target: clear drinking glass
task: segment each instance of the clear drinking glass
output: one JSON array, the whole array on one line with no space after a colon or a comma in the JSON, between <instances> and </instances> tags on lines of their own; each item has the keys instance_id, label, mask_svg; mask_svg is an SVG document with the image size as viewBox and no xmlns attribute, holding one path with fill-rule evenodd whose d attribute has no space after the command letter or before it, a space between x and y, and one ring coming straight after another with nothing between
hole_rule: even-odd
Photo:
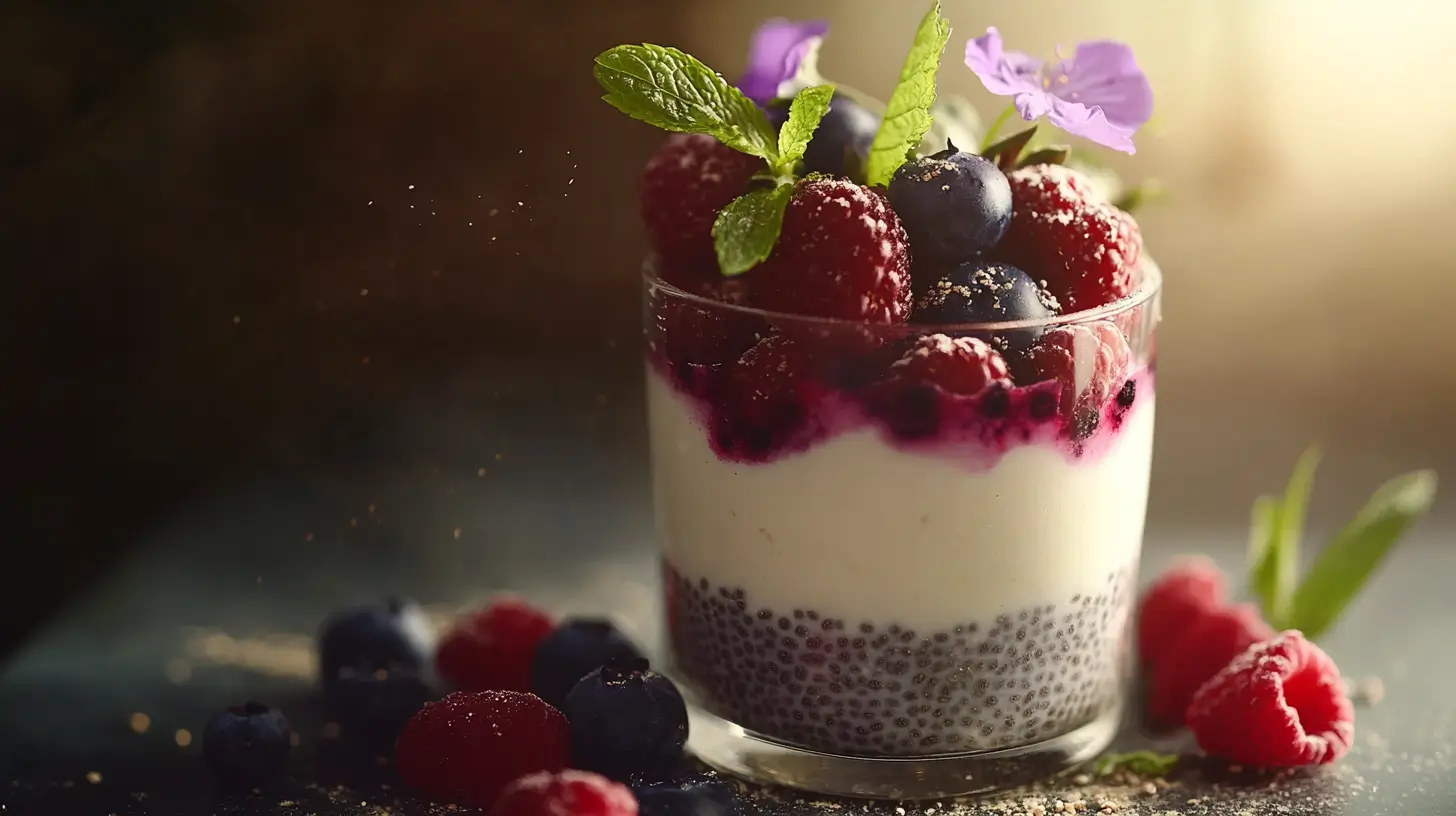
<instances>
[{"instance_id":1,"label":"clear drinking glass","mask_svg":"<svg viewBox=\"0 0 1456 816\"><path fill-rule=\"evenodd\" d=\"M1153 439L1155 344L1161 275L1146 259L1134 294L1107 307L1043 321L947 326L879 326L764 312L688 293L645 271L648 411L655 507L664 574L667 646L665 666L691 703L691 749L708 764L749 779L831 794L885 798L935 798L997 789L1063 770L1097 755L1115 734L1130 673L1129 629L1143 529ZM917 347L984 347L954 338L974 338L999 351L1010 372L979 391L952 378L915 378Z\"/></svg>"}]
</instances>

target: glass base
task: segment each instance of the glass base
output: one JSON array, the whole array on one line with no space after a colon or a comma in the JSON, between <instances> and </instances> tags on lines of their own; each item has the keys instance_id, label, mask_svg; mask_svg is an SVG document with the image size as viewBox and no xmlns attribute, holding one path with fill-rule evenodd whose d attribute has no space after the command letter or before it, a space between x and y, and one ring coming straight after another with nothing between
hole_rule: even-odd
<instances>
[{"instance_id":1,"label":"glass base","mask_svg":"<svg viewBox=\"0 0 1456 816\"><path fill-rule=\"evenodd\" d=\"M989 793L1029 784L1070 770L1096 757L1112 743L1121 723L1121 706L1113 707L1094 720L1063 735L1027 745L998 750L901 758L842 756L797 747L751 731L711 713L689 700L689 751L706 764L722 772L758 784L781 786L825 795L888 800L925 800Z\"/></svg>"}]
</instances>

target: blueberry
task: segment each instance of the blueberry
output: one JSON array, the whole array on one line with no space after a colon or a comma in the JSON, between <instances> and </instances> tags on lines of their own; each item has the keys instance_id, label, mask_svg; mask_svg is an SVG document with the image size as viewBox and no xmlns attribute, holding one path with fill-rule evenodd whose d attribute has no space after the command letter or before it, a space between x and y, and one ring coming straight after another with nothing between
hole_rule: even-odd
<instances>
[{"instance_id":1,"label":"blueberry","mask_svg":"<svg viewBox=\"0 0 1456 816\"><path fill-rule=\"evenodd\" d=\"M615 659L622 660L642 658L638 648L609 621L601 619L570 619L563 622L537 646L532 669L532 691L548 703L560 708L568 694L584 676Z\"/></svg>"},{"instance_id":2,"label":"blueberry","mask_svg":"<svg viewBox=\"0 0 1456 816\"><path fill-rule=\"evenodd\" d=\"M803 173L817 172L831 175L858 178L880 124L880 117L846 95L834 93L829 108L816 129L804 157ZM777 126L787 119L787 104L770 108L769 115Z\"/></svg>"},{"instance_id":3,"label":"blueberry","mask_svg":"<svg viewBox=\"0 0 1456 816\"><path fill-rule=\"evenodd\" d=\"M371 672L378 669L420 671L428 665L434 636L422 609L411 601L391 598L382 603L357 605L341 610L328 618L320 628L317 644L321 682L326 691L344 668L352 668L362 672Z\"/></svg>"},{"instance_id":4,"label":"blueberry","mask_svg":"<svg viewBox=\"0 0 1456 816\"><path fill-rule=\"evenodd\" d=\"M1030 275L1016 267L1007 264L978 259L956 265L947 272L932 278L933 282L918 291L912 321L921 324L993 323L1026 320L1043 320L1052 316L1054 301ZM1000 351L1019 351L1033 344L1042 332L1041 328L1010 331L984 338Z\"/></svg>"},{"instance_id":5,"label":"blueberry","mask_svg":"<svg viewBox=\"0 0 1456 816\"><path fill-rule=\"evenodd\" d=\"M719 782L712 786L683 788L673 787L659 787L639 788L634 790L638 803L640 816L731 816L736 810L731 790Z\"/></svg>"},{"instance_id":6,"label":"blueberry","mask_svg":"<svg viewBox=\"0 0 1456 816\"><path fill-rule=\"evenodd\" d=\"M243 705L229 708L215 715L207 722L202 735L202 752L205 760L224 787L233 790L245 790L265 786L283 774L290 754L292 732L288 722L279 711L257 702L248 702Z\"/></svg>"},{"instance_id":7,"label":"blueberry","mask_svg":"<svg viewBox=\"0 0 1456 816\"><path fill-rule=\"evenodd\" d=\"M344 738L356 747L381 754L390 753L400 732L407 721L434 697L429 685L414 672L379 670L368 673L345 667L329 690L327 700L330 715L339 724Z\"/></svg>"},{"instance_id":8,"label":"blueberry","mask_svg":"<svg viewBox=\"0 0 1456 816\"><path fill-rule=\"evenodd\" d=\"M912 253L917 263L924 261L940 264L965 262L996 246L1006 233L1012 214L1012 195L1008 179L992 162L973 154L960 152L951 146L947 150L906 162L896 171L888 188L888 196L907 233Z\"/></svg>"},{"instance_id":9,"label":"blueberry","mask_svg":"<svg viewBox=\"0 0 1456 816\"><path fill-rule=\"evenodd\" d=\"M687 712L683 698L669 679L649 670L647 660L636 658L613 661L583 677L568 695L561 709L569 721L572 763L574 767L621 779L653 768L678 762L682 756L688 729Z\"/></svg>"}]
</instances>

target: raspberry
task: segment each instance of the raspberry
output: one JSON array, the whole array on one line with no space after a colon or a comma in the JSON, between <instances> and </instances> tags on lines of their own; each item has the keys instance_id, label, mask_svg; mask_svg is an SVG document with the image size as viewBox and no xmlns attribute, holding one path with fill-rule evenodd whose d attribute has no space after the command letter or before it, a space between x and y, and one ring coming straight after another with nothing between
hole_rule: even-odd
<instances>
[{"instance_id":1,"label":"raspberry","mask_svg":"<svg viewBox=\"0 0 1456 816\"><path fill-rule=\"evenodd\" d=\"M656 339L669 362L676 364L714 365L731 362L737 359L769 331L768 323L756 314L703 304L681 298L665 298L659 302L655 317L657 326Z\"/></svg>"},{"instance_id":2,"label":"raspberry","mask_svg":"<svg viewBox=\"0 0 1456 816\"><path fill-rule=\"evenodd\" d=\"M1006 379L1008 374L1006 365L1001 356L982 340L968 337L953 338L943 334L923 336L898 360L890 366L890 380L900 383L933 384L950 393L970 396L978 394L993 382Z\"/></svg>"},{"instance_id":3,"label":"raspberry","mask_svg":"<svg viewBox=\"0 0 1456 816\"><path fill-rule=\"evenodd\" d=\"M577 770L568 770L555 774L541 772L524 776L510 784L502 793L490 812L490 816L560 816L565 813L574 816L636 816L638 809L637 801L630 789L596 774Z\"/></svg>"},{"instance_id":4,"label":"raspberry","mask_svg":"<svg viewBox=\"0 0 1456 816\"><path fill-rule=\"evenodd\" d=\"M1333 660L1299 632L1291 630L1250 647L1199 688L1187 712L1187 722L1203 751L1234 762L1273 767L1286 767L1332 763L1351 748L1354 729L1354 711Z\"/></svg>"},{"instance_id":5,"label":"raspberry","mask_svg":"<svg viewBox=\"0 0 1456 816\"><path fill-rule=\"evenodd\" d=\"M1025 384L1054 379L1062 384L1061 408L1064 416L1071 417L1079 407L1097 411L1120 389L1127 374L1131 353L1127 342L1115 324L1101 320L1088 323L1062 326L1047 331L1016 366L1017 377Z\"/></svg>"},{"instance_id":6,"label":"raspberry","mask_svg":"<svg viewBox=\"0 0 1456 816\"><path fill-rule=\"evenodd\" d=\"M666 261L658 271L665 280L680 286L718 276L711 231L720 209L744 192L752 176L766 168L761 160L729 148L710 136L699 134L674 134L668 138L646 165L640 181L640 211L651 246Z\"/></svg>"},{"instance_id":7,"label":"raspberry","mask_svg":"<svg viewBox=\"0 0 1456 816\"><path fill-rule=\"evenodd\" d=\"M510 691L457 692L426 706L405 725L396 746L396 764L401 780L434 799L489 808L509 783L524 775L544 771L557 772L567 767L569 752L568 724L564 716L534 695Z\"/></svg>"},{"instance_id":8,"label":"raspberry","mask_svg":"<svg viewBox=\"0 0 1456 816\"><path fill-rule=\"evenodd\" d=\"M997 255L1044 280L1067 312L1095 308L1131 293L1134 273L1141 251L1141 237L1136 221L1095 192L1090 181L1078 172L1059 165L1035 165L1008 173L1013 196L1013 219Z\"/></svg>"},{"instance_id":9,"label":"raspberry","mask_svg":"<svg viewBox=\"0 0 1456 816\"><path fill-rule=\"evenodd\" d=\"M1262 619L1254 605L1242 604L1237 606L1212 609L1166 648L1162 656L1152 668L1149 684L1148 714L1155 726L1182 726L1189 703L1201 685L1225 667L1235 657L1254 643L1273 637L1274 632Z\"/></svg>"},{"instance_id":10,"label":"raspberry","mask_svg":"<svg viewBox=\"0 0 1456 816\"><path fill-rule=\"evenodd\" d=\"M813 377L816 370L813 344L789 335L773 334L762 339L733 366L725 383L722 407L715 419L714 439L720 453L755 460L804 440L816 421L814 408L828 390Z\"/></svg>"},{"instance_id":11,"label":"raspberry","mask_svg":"<svg viewBox=\"0 0 1456 816\"><path fill-rule=\"evenodd\" d=\"M1144 594L1140 603L1137 636L1138 655L1143 665L1151 670L1202 617L1224 604L1226 585L1223 574L1212 561L1202 557L1187 560L1163 573Z\"/></svg>"},{"instance_id":12,"label":"raspberry","mask_svg":"<svg viewBox=\"0 0 1456 816\"><path fill-rule=\"evenodd\" d=\"M912 299L907 238L898 218L881 193L843 180L823 179L801 182L789 202L778 242L768 260L753 272L752 297L755 305L772 311L881 324L906 322L911 312Z\"/></svg>"},{"instance_id":13,"label":"raspberry","mask_svg":"<svg viewBox=\"0 0 1456 816\"><path fill-rule=\"evenodd\" d=\"M436 653L436 667L441 677L457 689L470 691L503 690L524 692L531 690L531 667L537 645L552 631L554 624L546 614L515 598L505 598L493 602L485 609L462 618L442 640Z\"/></svg>"}]
</instances>

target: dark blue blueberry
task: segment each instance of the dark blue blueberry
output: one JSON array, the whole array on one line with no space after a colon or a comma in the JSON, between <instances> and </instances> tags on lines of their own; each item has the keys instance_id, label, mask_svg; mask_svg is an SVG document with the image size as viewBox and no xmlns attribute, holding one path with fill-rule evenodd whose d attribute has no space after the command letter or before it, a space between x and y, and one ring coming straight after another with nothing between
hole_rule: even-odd
<instances>
[{"instance_id":1,"label":"dark blue blueberry","mask_svg":"<svg viewBox=\"0 0 1456 816\"><path fill-rule=\"evenodd\" d=\"M583 677L613 660L641 659L642 655L635 645L609 621L601 619L569 619L561 624L538 645L532 668L532 691L548 703L560 708L568 694Z\"/></svg>"},{"instance_id":2,"label":"dark blue blueberry","mask_svg":"<svg viewBox=\"0 0 1456 816\"><path fill-rule=\"evenodd\" d=\"M411 601L391 598L382 603L351 606L329 617L320 628L317 644L321 682L326 691L343 669L350 668L363 672L371 672L379 669L421 671L429 664L433 634L423 610Z\"/></svg>"},{"instance_id":3,"label":"dark blue blueberry","mask_svg":"<svg viewBox=\"0 0 1456 816\"><path fill-rule=\"evenodd\" d=\"M859 179L873 140L880 124L880 117L844 94L836 93L831 98L830 107L816 129L804 156L803 173L816 172ZM769 109L769 117L777 127L787 119L788 105L777 105Z\"/></svg>"},{"instance_id":4,"label":"dark blue blueberry","mask_svg":"<svg viewBox=\"0 0 1456 816\"><path fill-rule=\"evenodd\" d=\"M675 764L681 760L688 730L687 712L683 698L669 679L649 670L647 660L638 658L613 661L582 678L567 696L561 711L569 719L572 766L619 779L658 767Z\"/></svg>"},{"instance_id":5,"label":"dark blue blueberry","mask_svg":"<svg viewBox=\"0 0 1456 816\"><path fill-rule=\"evenodd\" d=\"M716 782L705 786L689 787L650 787L633 789L639 805L639 816L731 816L737 809L734 795L726 784Z\"/></svg>"},{"instance_id":6,"label":"dark blue blueberry","mask_svg":"<svg viewBox=\"0 0 1456 816\"><path fill-rule=\"evenodd\" d=\"M896 171L888 188L888 196L907 233L912 255L917 265L928 263L942 265L968 261L997 245L1005 234L1012 215L1012 197L1008 179L994 163L974 154L960 152L952 147L945 151L906 162Z\"/></svg>"},{"instance_id":7,"label":"dark blue blueberry","mask_svg":"<svg viewBox=\"0 0 1456 816\"><path fill-rule=\"evenodd\" d=\"M345 739L351 744L364 750L384 754L391 753L399 733L407 721L434 697L429 685L414 672L379 670L365 673L346 667L328 691L327 702L330 715L339 725Z\"/></svg>"},{"instance_id":8,"label":"dark blue blueberry","mask_svg":"<svg viewBox=\"0 0 1456 816\"><path fill-rule=\"evenodd\" d=\"M946 273L933 277L931 282L918 290L912 321L921 324L997 323L1026 320L1043 320L1053 316L1052 299L1030 275L1016 267L1002 263L978 259L955 265ZM1032 345L1041 333L1041 328L1010 331L983 338L1002 351L1020 351Z\"/></svg>"},{"instance_id":9,"label":"dark blue blueberry","mask_svg":"<svg viewBox=\"0 0 1456 816\"><path fill-rule=\"evenodd\" d=\"M286 768L291 748L292 732L288 722L280 712L261 703L248 702L243 705L229 708L213 716L207 723L202 734L202 751L204 759L225 788L231 790L247 790L266 786L280 777Z\"/></svg>"}]
</instances>

